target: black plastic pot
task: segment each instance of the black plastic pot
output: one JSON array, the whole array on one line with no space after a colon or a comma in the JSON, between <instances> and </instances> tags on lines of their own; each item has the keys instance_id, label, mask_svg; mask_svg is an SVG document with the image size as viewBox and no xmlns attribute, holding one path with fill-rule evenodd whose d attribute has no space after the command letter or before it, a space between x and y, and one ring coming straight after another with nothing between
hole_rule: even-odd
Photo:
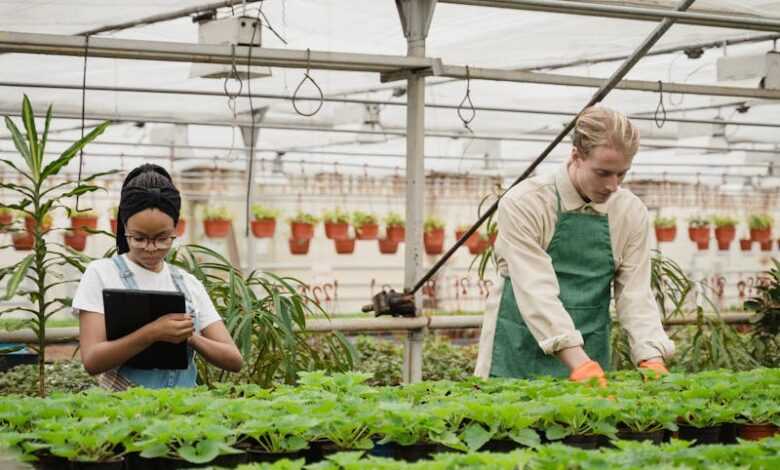
<instances>
[{"instance_id":1,"label":"black plastic pot","mask_svg":"<svg viewBox=\"0 0 780 470\"><path fill-rule=\"evenodd\" d=\"M515 441L510 439L495 439L487 442L483 447L479 449L482 452L488 452L507 453L513 451L517 449L525 448L527 447Z\"/></svg>"},{"instance_id":2,"label":"black plastic pot","mask_svg":"<svg viewBox=\"0 0 780 470\"><path fill-rule=\"evenodd\" d=\"M147 459L140 457L138 453L127 454L125 470L171 470L210 467L218 467L233 468L248 462L248 457L246 453L230 455L223 455L219 456L208 463L198 464L191 463L180 459L158 458Z\"/></svg>"},{"instance_id":3,"label":"black plastic pot","mask_svg":"<svg viewBox=\"0 0 780 470\"><path fill-rule=\"evenodd\" d=\"M431 444L427 443L423 444L403 445L395 443L387 443L385 444L375 444L374 448L367 453L370 455L391 458L397 460L401 460L409 462L415 462L421 460L431 459L434 454L445 451L444 447L438 444Z\"/></svg>"},{"instance_id":4,"label":"black plastic pot","mask_svg":"<svg viewBox=\"0 0 780 470\"><path fill-rule=\"evenodd\" d=\"M644 432L633 431L627 430L619 430L616 434L618 439L633 441L649 441L657 445L661 444L664 440L665 435L665 431L663 430Z\"/></svg>"},{"instance_id":5,"label":"black plastic pot","mask_svg":"<svg viewBox=\"0 0 780 470\"><path fill-rule=\"evenodd\" d=\"M684 440L695 441L695 445L717 444L720 443L720 437L722 426L720 425L699 428L680 424L678 432L678 438Z\"/></svg>"},{"instance_id":6,"label":"black plastic pot","mask_svg":"<svg viewBox=\"0 0 780 470\"><path fill-rule=\"evenodd\" d=\"M282 459L296 460L299 459L304 458L307 464L317 462L323 459L321 453L311 449L304 449L299 451L288 453L271 453L253 450L247 450L247 463L262 462L272 463Z\"/></svg>"},{"instance_id":7,"label":"black plastic pot","mask_svg":"<svg viewBox=\"0 0 780 470\"><path fill-rule=\"evenodd\" d=\"M737 429L738 427L736 423L727 423L722 425L720 436L720 443L727 444L737 444Z\"/></svg>"},{"instance_id":8,"label":"black plastic pot","mask_svg":"<svg viewBox=\"0 0 780 470\"><path fill-rule=\"evenodd\" d=\"M573 436L568 436L563 439L562 442L567 445L583 449L595 449L599 447L602 441L601 436L595 435L571 435Z\"/></svg>"},{"instance_id":9,"label":"black plastic pot","mask_svg":"<svg viewBox=\"0 0 780 470\"><path fill-rule=\"evenodd\" d=\"M32 364L36 364L38 361L38 354L35 353L14 352L16 353L0 354L0 372L5 372L14 367L19 365Z\"/></svg>"},{"instance_id":10,"label":"black plastic pot","mask_svg":"<svg viewBox=\"0 0 780 470\"><path fill-rule=\"evenodd\" d=\"M67 467L71 470L126 470L126 461L123 457L115 460L107 462L88 462L70 461Z\"/></svg>"}]
</instances>

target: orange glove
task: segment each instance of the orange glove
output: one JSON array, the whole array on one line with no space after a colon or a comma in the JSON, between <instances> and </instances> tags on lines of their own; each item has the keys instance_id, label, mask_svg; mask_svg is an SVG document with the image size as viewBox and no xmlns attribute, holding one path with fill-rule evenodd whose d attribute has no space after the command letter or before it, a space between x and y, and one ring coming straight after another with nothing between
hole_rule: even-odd
<instances>
[{"instance_id":1,"label":"orange glove","mask_svg":"<svg viewBox=\"0 0 780 470\"><path fill-rule=\"evenodd\" d=\"M639 364L639 368L648 370L652 373L648 374L642 374L646 377L654 375L654 378L660 378L661 376L669 374L669 372L664 363L662 359L648 359L650 360L641 361Z\"/></svg>"},{"instance_id":2,"label":"orange glove","mask_svg":"<svg viewBox=\"0 0 780 470\"><path fill-rule=\"evenodd\" d=\"M604 372L600 365L596 361L590 360L573 369L569 377L570 380L577 382L586 382L591 379L596 378L600 387L602 388L606 388L607 382Z\"/></svg>"}]
</instances>

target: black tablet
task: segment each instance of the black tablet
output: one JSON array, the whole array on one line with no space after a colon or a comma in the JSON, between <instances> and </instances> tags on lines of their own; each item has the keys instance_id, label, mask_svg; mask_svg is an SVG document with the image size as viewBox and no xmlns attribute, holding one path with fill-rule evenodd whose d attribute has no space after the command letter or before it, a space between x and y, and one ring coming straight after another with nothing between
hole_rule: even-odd
<instances>
[{"instance_id":1,"label":"black tablet","mask_svg":"<svg viewBox=\"0 0 780 470\"><path fill-rule=\"evenodd\" d=\"M114 340L127 335L162 316L171 313L182 313L186 311L185 299L182 293L173 291L158 291L123 289L103 289L103 297L107 340ZM184 369L188 368L187 353L187 341L177 344L162 342L157 342L127 361L124 365L140 369Z\"/></svg>"}]
</instances>

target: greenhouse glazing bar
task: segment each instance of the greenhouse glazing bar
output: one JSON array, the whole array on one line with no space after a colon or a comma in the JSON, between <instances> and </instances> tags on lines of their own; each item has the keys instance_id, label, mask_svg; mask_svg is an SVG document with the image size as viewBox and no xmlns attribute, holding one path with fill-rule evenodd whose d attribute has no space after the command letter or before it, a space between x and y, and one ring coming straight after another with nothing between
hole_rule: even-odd
<instances>
[{"instance_id":1,"label":"greenhouse glazing bar","mask_svg":"<svg viewBox=\"0 0 780 470\"><path fill-rule=\"evenodd\" d=\"M674 20L678 24L776 32L780 31L780 21L756 16L733 14L716 14L692 12L683 12L671 9L625 6L562 0L438 0L442 3L532 11L556 13L644 21L660 21L666 18Z\"/></svg>"},{"instance_id":2,"label":"greenhouse glazing bar","mask_svg":"<svg viewBox=\"0 0 780 470\"><path fill-rule=\"evenodd\" d=\"M224 98L224 92L216 91L158 88L89 85L84 88L88 91L99 91L129 93L146 93L214 97ZM576 117L576 112L493 106L474 106L475 111L559 116L568 117ZM717 125L734 125L754 127L780 127L780 123L761 122L667 117L666 122ZM296 96L296 101L321 101L331 103L376 105L405 107L407 103L398 101L319 97L310 97ZM64 85L48 83L0 82L0 86L22 88L39 88L81 91L82 87L78 85ZM278 100L292 100L291 96L279 94L253 93L251 98ZM426 103L425 108L457 110L459 106L455 104L440 104ZM655 121L654 116L643 116L634 114L629 116L634 120ZM236 97L249 98L250 94L242 93ZM665 90L670 84L664 84ZM666 110L671 113L676 110Z\"/></svg>"}]
</instances>

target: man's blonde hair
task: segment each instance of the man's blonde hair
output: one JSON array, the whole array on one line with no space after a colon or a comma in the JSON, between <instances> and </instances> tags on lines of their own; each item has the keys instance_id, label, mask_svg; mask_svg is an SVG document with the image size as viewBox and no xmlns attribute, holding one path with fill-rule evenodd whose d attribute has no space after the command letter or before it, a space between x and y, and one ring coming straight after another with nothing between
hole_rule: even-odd
<instances>
[{"instance_id":1,"label":"man's blonde hair","mask_svg":"<svg viewBox=\"0 0 780 470\"><path fill-rule=\"evenodd\" d=\"M573 144L582 155L582 158L587 158L595 147L607 147L615 150L631 158L637 153L639 145L640 135L639 131L625 115L611 109L600 106L593 106L586 109L578 119L575 126Z\"/></svg>"}]
</instances>

